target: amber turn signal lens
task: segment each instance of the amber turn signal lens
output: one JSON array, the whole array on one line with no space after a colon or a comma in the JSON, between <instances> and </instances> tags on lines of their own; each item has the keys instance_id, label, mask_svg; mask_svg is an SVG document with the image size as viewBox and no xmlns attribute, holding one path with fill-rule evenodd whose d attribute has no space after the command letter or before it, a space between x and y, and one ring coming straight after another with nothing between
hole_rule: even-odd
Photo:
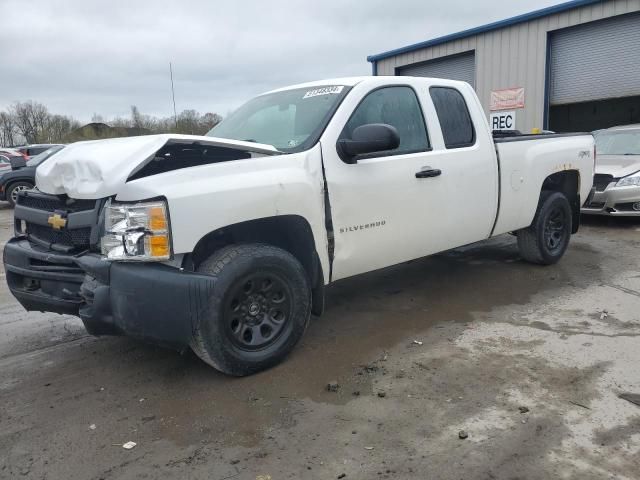
<instances>
[{"instance_id":1,"label":"amber turn signal lens","mask_svg":"<svg viewBox=\"0 0 640 480\"><path fill-rule=\"evenodd\" d=\"M150 230L156 231L161 230L167 230L168 226L164 207L159 206L155 206L150 208L149 213L149 226Z\"/></svg>"},{"instance_id":2,"label":"amber turn signal lens","mask_svg":"<svg viewBox=\"0 0 640 480\"><path fill-rule=\"evenodd\" d=\"M169 240L167 235L157 235L148 237L149 243L149 250L152 257L167 257L170 255Z\"/></svg>"}]
</instances>

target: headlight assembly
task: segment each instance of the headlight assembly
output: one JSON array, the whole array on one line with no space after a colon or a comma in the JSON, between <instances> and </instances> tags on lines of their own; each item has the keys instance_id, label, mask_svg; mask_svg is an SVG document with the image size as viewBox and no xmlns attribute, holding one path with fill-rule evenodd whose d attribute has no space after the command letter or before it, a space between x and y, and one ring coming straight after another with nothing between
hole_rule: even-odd
<instances>
[{"instance_id":1,"label":"headlight assembly","mask_svg":"<svg viewBox=\"0 0 640 480\"><path fill-rule=\"evenodd\" d=\"M108 202L105 208L105 233L101 241L101 250L108 260L141 261L162 261L170 259L171 253L167 206L164 201L155 201L130 204Z\"/></svg>"},{"instance_id":2,"label":"headlight assembly","mask_svg":"<svg viewBox=\"0 0 640 480\"><path fill-rule=\"evenodd\" d=\"M640 172L637 172L633 174L622 178L617 182L616 187L631 186L640 186Z\"/></svg>"}]
</instances>

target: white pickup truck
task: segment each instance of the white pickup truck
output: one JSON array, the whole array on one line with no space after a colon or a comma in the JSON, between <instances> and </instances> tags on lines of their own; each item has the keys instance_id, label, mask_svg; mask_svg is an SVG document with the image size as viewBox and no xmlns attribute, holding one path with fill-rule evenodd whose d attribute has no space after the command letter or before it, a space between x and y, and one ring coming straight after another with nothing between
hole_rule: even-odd
<instances>
[{"instance_id":1,"label":"white pickup truck","mask_svg":"<svg viewBox=\"0 0 640 480\"><path fill-rule=\"evenodd\" d=\"M37 190L21 192L15 211L15 236L4 248L7 285L26 309L79 315L90 334L124 334L183 350L190 347L208 364L231 375L246 375L279 363L299 341L312 315L323 312L325 287L331 282L511 232L516 234L522 258L533 263L550 264L560 260L579 224L579 212L592 187L595 151L592 135L552 135L493 138L477 96L467 83L437 79L403 77L369 77L335 79L293 86L263 94L247 102L205 136L161 135L81 142L70 145L37 168Z\"/></svg>"}]
</instances>

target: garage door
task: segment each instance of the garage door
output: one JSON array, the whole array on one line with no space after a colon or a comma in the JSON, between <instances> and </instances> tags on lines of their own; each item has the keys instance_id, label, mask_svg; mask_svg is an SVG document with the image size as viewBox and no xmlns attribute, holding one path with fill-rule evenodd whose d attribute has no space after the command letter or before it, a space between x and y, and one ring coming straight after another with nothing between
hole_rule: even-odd
<instances>
[{"instance_id":1,"label":"garage door","mask_svg":"<svg viewBox=\"0 0 640 480\"><path fill-rule=\"evenodd\" d=\"M582 102L601 99L640 95L640 15L632 14L561 30L552 34L551 38L550 87L550 101L552 105Z\"/></svg>"},{"instance_id":2,"label":"garage door","mask_svg":"<svg viewBox=\"0 0 640 480\"><path fill-rule=\"evenodd\" d=\"M470 52L464 54L445 57L430 61L398 68L395 73L398 75L440 78L465 81L475 87L475 52Z\"/></svg>"}]
</instances>

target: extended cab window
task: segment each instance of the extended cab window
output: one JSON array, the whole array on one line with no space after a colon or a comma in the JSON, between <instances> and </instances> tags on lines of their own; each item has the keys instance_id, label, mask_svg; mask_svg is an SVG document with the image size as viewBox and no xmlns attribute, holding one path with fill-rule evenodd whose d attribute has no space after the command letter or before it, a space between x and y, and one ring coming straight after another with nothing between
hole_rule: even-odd
<instances>
[{"instance_id":1,"label":"extended cab window","mask_svg":"<svg viewBox=\"0 0 640 480\"><path fill-rule=\"evenodd\" d=\"M404 86L388 87L375 90L367 95L358 106L345 126L340 138L351 138L353 132L357 127L367 124L381 123L390 125L396 128L400 137L400 144L397 149L384 153L384 155L394 155L424 151L430 148L428 137L423 115L415 93L412 88Z\"/></svg>"},{"instance_id":2,"label":"extended cab window","mask_svg":"<svg viewBox=\"0 0 640 480\"><path fill-rule=\"evenodd\" d=\"M475 143L475 132L467 106L463 96L458 90L448 87L431 87L430 92L440 124L446 148L458 148L470 146Z\"/></svg>"}]
</instances>

